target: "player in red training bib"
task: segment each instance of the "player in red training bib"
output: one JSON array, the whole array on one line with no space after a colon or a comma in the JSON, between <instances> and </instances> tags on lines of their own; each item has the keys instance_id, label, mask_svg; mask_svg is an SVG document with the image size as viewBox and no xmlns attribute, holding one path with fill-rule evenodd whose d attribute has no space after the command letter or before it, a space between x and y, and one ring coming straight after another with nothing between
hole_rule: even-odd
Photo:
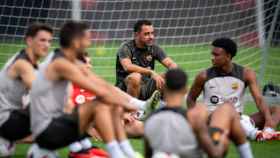
<instances>
[{"instance_id":1,"label":"player in red training bib","mask_svg":"<svg viewBox=\"0 0 280 158\"><path fill-rule=\"evenodd\" d=\"M80 105L88 101L95 99L96 95L86 90L79 87L78 85L72 84L72 97L71 95L72 103L75 105ZM84 55L80 57L79 58L82 64L83 67L84 65L87 69L91 69L92 67L91 63L91 59L88 54L89 53L84 53Z\"/></svg>"},{"instance_id":2,"label":"player in red training bib","mask_svg":"<svg viewBox=\"0 0 280 158\"><path fill-rule=\"evenodd\" d=\"M95 99L96 96L94 96L96 95L86 90L81 88L78 86L74 84L72 84L72 99L71 97L73 104L74 102L74 106L76 105L80 105L88 101L90 101L94 99Z\"/></svg>"},{"instance_id":3,"label":"player in red training bib","mask_svg":"<svg viewBox=\"0 0 280 158\"><path fill-rule=\"evenodd\" d=\"M89 138L85 138L81 140L73 143L69 145L70 152L69 155L70 158L90 158L95 156L101 158L105 158L109 157L107 153L103 150L98 148L93 147L91 142ZM78 106L85 103L86 102L94 100L96 98L95 94L92 93L86 90L79 87L78 85L72 84L69 89L70 93L69 104L65 110L69 112L73 110L75 106ZM83 56L79 57L79 58L81 62L81 66L90 69L92 68L91 64L91 60L88 54L89 53L84 53ZM94 138L101 139L99 135L95 130L94 128L90 128L88 132L90 132L88 133L94 137Z\"/></svg>"}]
</instances>

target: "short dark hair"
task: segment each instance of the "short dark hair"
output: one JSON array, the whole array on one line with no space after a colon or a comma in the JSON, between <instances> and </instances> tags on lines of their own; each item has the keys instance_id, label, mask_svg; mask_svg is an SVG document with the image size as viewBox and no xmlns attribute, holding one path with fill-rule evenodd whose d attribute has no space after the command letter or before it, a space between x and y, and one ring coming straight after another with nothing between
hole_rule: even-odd
<instances>
[{"instance_id":1,"label":"short dark hair","mask_svg":"<svg viewBox=\"0 0 280 158\"><path fill-rule=\"evenodd\" d=\"M223 48L225 51L225 52L230 54L232 59L236 54L237 52L237 45L232 39L228 38L223 37L225 38L221 38L215 39L212 43L212 45L215 47Z\"/></svg>"},{"instance_id":2,"label":"short dark hair","mask_svg":"<svg viewBox=\"0 0 280 158\"><path fill-rule=\"evenodd\" d=\"M70 47L70 46L72 42L75 38L80 37L85 33L83 32L89 29L89 27L86 23L75 21L67 21L63 26L60 31L59 39L60 45L61 47L66 48Z\"/></svg>"},{"instance_id":3,"label":"short dark hair","mask_svg":"<svg viewBox=\"0 0 280 158\"><path fill-rule=\"evenodd\" d=\"M37 22L32 24L27 28L25 35L25 40L28 37L35 37L39 31L45 31L50 33L53 34L53 30L52 27L49 26L49 25Z\"/></svg>"},{"instance_id":4,"label":"short dark hair","mask_svg":"<svg viewBox=\"0 0 280 158\"><path fill-rule=\"evenodd\" d=\"M177 68L173 69L171 69L166 72L165 76L166 84L166 88L169 90L175 91L180 90L185 87L186 87L188 79L188 75L181 69Z\"/></svg>"},{"instance_id":5,"label":"short dark hair","mask_svg":"<svg viewBox=\"0 0 280 158\"><path fill-rule=\"evenodd\" d=\"M152 22L148 20L138 20L134 25L134 32L137 33L135 32L140 32L142 28L143 25L152 25Z\"/></svg>"}]
</instances>

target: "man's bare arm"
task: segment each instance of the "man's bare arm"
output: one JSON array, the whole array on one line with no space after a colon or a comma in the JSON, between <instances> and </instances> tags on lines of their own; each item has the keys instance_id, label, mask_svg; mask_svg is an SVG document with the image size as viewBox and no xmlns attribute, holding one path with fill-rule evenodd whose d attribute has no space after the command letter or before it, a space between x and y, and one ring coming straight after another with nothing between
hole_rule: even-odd
<instances>
[{"instance_id":1,"label":"man's bare arm","mask_svg":"<svg viewBox=\"0 0 280 158\"><path fill-rule=\"evenodd\" d=\"M18 60L14 65L14 69L18 77L19 76L22 80L24 84L25 84L28 89L30 89L32 85L32 83L35 79L36 77L35 75L33 66L28 62L24 60Z\"/></svg>"},{"instance_id":2,"label":"man's bare arm","mask_svg":"<svg viewBox=\"0 0 280 158\"><path fill-rule=\"evenodd\" d=\"M160 62L165 66L165 67L169 69L176 68L178 67L176 63L169 57L166 57L165 59Z\"/></svg>"},{"instance_id":3,"label":"man's bare arm","mask_svg":"<svg viewBox=\"0 0 280 158\"><path fill-rule=\"evenodd\" d=\"M135 72L146 75L152 75L154 72L151 70L147 68L144 68L140 66L136 65L131 62L131 59L127 58L123 58L125 59L120 59L120 62L124 69L126 71L130 73Z\"/></svg>"},{"instance_id":4,"label":"man's bare arm","mask_svg":"<svg viewBox=\"0 0 280 158\"><path fill-rule=\"evenodd\" d=\"M122 65L127 72L135 72L146 75L150 75L152 79L153 78L156 82L156 87L160 89L163 88L164 82L165 82L162 76L161 76L154 71L150 69L141 67L137 65L133 64L129 58L123 58L125 59L121 59L120 61Z\"/></svg>"},{"instance_id":5,"label":"man's bare arm","mask_svg":"<svg viewBox=\"0 0 280 158\"><path fill-rule=\"evenodd\" d=\"M85 72L83 72L75 65L65 59L56 59L53 63L53 69L58 77L59 78L63 78L67 79L73 83L74 83L80 86L80 87L90 91L96 94L100 99L109 104L119 105L123 106L128 109L135 110L132 106L128 104L128 98L121 96L117 93L115 93L115 88L104 80L93 73L89 75L85 75Z\"/></svg>"},{"instance_id":6,"label":"man's bare arm","mask_svg":"<svg viewBox=\"0 0 280 158\"><path fill-rule=\"evenodd\" d=\"M203 71L201 72L197 75L191 88L188 94L187 100L187 104L189 108L194 107L197 99L201 93L203 89L204 84L207 76L206 77L206 73L207 72Z\"/></svg>"},{"instance_id":7,"label":"man's bare arm","mask_svg":"<svg viewBox=\"0 0 280 158\"><path fill-rule=\"evenodd\" d=\"M275 127L275 123L274 125L271 115L271 114L267 105L266 104L262 95L259 87L257 81L256 75L254 71L248 68L247 68L244 70L245 80L248 84L251 94L253 97L257 107L259 110L263 115L265 119L265 127Z\"/></svg>"}]
</instances>

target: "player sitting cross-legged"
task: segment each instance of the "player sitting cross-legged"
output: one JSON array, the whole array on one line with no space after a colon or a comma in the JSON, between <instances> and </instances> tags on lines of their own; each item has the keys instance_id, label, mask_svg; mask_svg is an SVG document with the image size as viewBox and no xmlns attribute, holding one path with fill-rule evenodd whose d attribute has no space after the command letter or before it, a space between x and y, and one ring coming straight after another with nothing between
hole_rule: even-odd
<instances>
[{"instance_id":1,"label":"player sitting cross-legged","mask_svg":"<svg viewBox=\"0 0 280 158\"><path fill-rule=\"evenodd\" d=\"M71 143L69 146L70 153L69 154L69 158L90 158L94 156L97 156L101 158L106 158L110 156L103 150L92 145L91 141L89 138L85 138L81 140ZM73 112L73 109L77 106L84 104L93 100L96 98L96 95L87 90L83 89L79 86L75 84L71 84L69 87L70 92L69 103L65 106L65 110L64 111L69 114ZM81 65L79 66L83 67L87 69L91 69L92 67L91 63L91 59L88 53L84 52L83 54L79 54L78 59ZM88 133L93 137L98 139L102 139L98 133L94 127L93 129L93 125L88 129Z\"/></svg>"}]
</instances>

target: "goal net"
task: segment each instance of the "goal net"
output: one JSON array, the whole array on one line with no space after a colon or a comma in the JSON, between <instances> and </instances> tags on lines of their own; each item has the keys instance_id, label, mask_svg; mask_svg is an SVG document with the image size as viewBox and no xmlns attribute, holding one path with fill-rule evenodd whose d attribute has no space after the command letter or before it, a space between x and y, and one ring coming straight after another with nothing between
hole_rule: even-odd
<instances>
[{"instance_id":1,"label":"goal net","mask_svg":"<svg viewBox=\"0 0 280 158\"><path fill-rule=\"evenodd\" d=\"M133 39L133 34L132 29L133 25L137 20L144 19L148 19L152 21L156 30L156 41L167 53L172 58L189 74L191 82L197 73L211 65L210 56L210 44L213 39L220 37L229 37L233 39L238 43L239 47L238 55L234 59L235 62L253 68L257 73L264 72L260 77L264 83L270 80L280 84L280 73L279 62L280 56L279 45L280 20L275 20L273 38L271 41L273 48L264 49L260 39L266 39L272 27L273 17L277 16L275 12L277 7L277 0L217 0L213 1L197 0L79 0L76 7L73 7L73 0L48 0L36 1L0 0L0 65L2 66L5 60L24 46L23 37L25 31L28 25L35 21L39 21L48 23L56 29L56 40L58 30L64 22L75 17L90 24L92 31L93 46L89 50L93 60L93 67L94 71L113 83L115 82L115 67L116 53L118 48L123 41ZM157 63L156 71L164 72L164 68ZM57 46L57 42L54 42L53 47Z\"/></svg>"}]
</instances>

